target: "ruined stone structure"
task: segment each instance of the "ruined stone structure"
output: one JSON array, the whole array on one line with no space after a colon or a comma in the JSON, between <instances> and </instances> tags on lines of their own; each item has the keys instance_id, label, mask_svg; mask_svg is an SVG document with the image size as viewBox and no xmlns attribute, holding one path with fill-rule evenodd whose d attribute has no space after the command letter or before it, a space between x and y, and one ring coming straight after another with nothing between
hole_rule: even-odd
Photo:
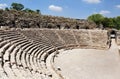
<instances>
[{"instance_id":1,"label":"ruined stone structure","mask_svg":"<svg viewBox=\"0 0 120 79\"><path fill-rule=\"evenodd\" d=\"M116 31L116 41L119 46L120 44L120 31Z\"/></svg>"},{"instance_id":2,"label":"ruined stone structure","mask_svg":"<svg viewBox=\"0 0 120 79\"><path fill-rule=\"evenodd\" d=\"M106 30L68 30L42 29L11 29L9 30L0 30L0 79L65 79L60 74L56 72L56 70L53 65L54 65L54 58L59 52L58 50L62 49L77 48L87 48L104 49L108 49L109 47L108 38L109 38Z\"/></svg>"},{"instance_id":3,"label":"ruined stone structure","mask_svg":"<svg viewBox=\"0 0 120 79\"><path fill-rule=\"evenodd\" d=\"M86 20L77 19L67 18L54 16L46 15L41 15L37 13L33 13L21 11L12 10L8 11L0 10L0 26L9 26L15 28L51 28L66 29L71 29L69 28L74 29L91 29L96 28L96 27L95 23L91 22L89 22Z\"/></svg>"}]
</instances>

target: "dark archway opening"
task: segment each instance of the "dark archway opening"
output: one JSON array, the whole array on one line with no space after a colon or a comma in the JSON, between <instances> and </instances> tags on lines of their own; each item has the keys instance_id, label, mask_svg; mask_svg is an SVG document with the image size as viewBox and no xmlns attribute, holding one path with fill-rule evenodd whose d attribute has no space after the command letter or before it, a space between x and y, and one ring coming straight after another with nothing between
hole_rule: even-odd
<instances>
[{"instance_id":1,"label":"dark archway opening","mask_svg":"<svg viewBox=\"0 0 120 79\"><path fill-rule=\"evenodd\" d=\"M81 28L77 25L76 28L77 29Z\"/></svg>"},{"instance_id":2,"label":"dark archway opening","mask_svg":"<svg viewBox=\"0 0 120 79\"><path fill-rule=\"evenodd\" d=\"M116 37L116 31L115 30L111 30L110 35L111 39L115 39Z\"/></svg>"},{"instance_id":3,"label":"dark archway opening","mask_svg":"<svg viewBox=\"0 0 120 79\"><path fill-rule=\"evenodd\" d=\"M16 26L15 21L12 21L12 24L15 29Z\"/></svg>"},{"instance_id":4,"label":"dark archway opening","mask_svg":"<svg viewBox=\"0 0 120 79\"><path fill-rule=\"evenodd\" d=\"M56 28L61 29L61 26L59 25L56 26L58 27Z\"/></svg>"},{"instance_id":5,"label":"dark archway opening","mask_svg":"<svg viewBox=\"0 0 120 79\"><path fill-rule=\"evenodd\" d=\"M40 28L40 24L38 23L37 22L37 27Z\"/></svg>"}]
</instances>

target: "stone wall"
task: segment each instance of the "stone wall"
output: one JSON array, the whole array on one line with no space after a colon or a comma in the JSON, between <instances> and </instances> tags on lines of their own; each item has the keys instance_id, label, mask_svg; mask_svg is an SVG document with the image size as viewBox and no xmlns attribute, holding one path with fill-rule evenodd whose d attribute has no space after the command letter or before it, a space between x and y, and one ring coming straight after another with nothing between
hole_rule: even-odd
<instances>
[{"instance_id":1,"label":"stone wall","mask_svg":"<svg viewBox=\"0 0 120 79\"><path fill-rule=\"evenodd\" d=\"M116 41L119 46L120 44L120 31L117 31L116 34Z\"/></svg>"},{"instance_id":2,"label":"stone wall","mask_svg":"<svg viewBox=\"0 0 120 79\"><path fill-rule=\"evenodd\" d=\"M74 33L77 39L80 46L81 47L85 48L83 47L92 48L98 48L102 49L110 47L109 46L109 42L108 44L109 40L108 38L107 31L105 30L77 30L79 31L74 31Z\"/></svg>"},{"instance_id":3,"label":"stone wall","mask_svg":"<svg viewBox=\"0 0 120 79\"><path fill-rule=\"evenodd\" d=\"M107 35L107 31L103 30L105 31L101 30L93 30L95 31L91 31L91 39L92 43L91 46L96 47L101 47L102 48L109 47L109 43L110 45L109 40L109 36Z\"/></svg>"}]
</instances>

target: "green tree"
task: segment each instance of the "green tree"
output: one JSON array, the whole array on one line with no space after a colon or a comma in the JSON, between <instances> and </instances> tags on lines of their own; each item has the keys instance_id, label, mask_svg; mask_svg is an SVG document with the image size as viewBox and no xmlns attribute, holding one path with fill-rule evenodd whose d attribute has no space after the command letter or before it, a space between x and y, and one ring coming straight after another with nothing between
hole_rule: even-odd
<instances>
[{"instance_id":1,"label":"green tree","mask_svg":"<svg viewBox=\"0 0 120 79\"><path fill-rule=\"evenodd\" d=\"M7 11L9 11L9 8L7 7L4 9Z\"/></svg>"},{"instance_id":2,"label":"green tree","mask_svg":"<svg viewBox=\"0 0 120 79\"><path fill-rule=\"evenodd\" d=\"M109 18L105 17L102 22L102 23L105 29L106 28L114 28L115 24L113 18Z\"/></svg>"},{"instance_id":3,"label":"green tree","mask_svg":"<svg viewBox=\"0 0 120 79\"><path fill-rule=\"evenodd\" d=\"M14 9L19 11L24 9L24 5L23 5L19 3L12 3L11 5L11 9Z\"/></svg>"},{"instance_id":4,"label":"green tree","mask_svg":"<svg viewBox=\"0 0 120 79\"><path fill-rule=\"evenodd\" d=\"M33 13L34 11L28 8L27 8L24 10L22 11Z\"/></svg>"},{"instance_id":5,"label":"green tree","mask_svg":"<svg viewBox=\"0 0 120 79\"><path fill-rule=\"evenodd\" d=\"M120 16L117 16L115 19L115 28L120 30Z\"/></svg>"},{"instance_id":6,"label":"green tree","mask_svg":"<svg viewBox=\"0 0 120 79\"><path fill-rule=\"evenodd\" d=\"M38 9L35 11L39 14L41 14L39 9Z\"/></svg>"},{"instance_id":7,"label":"green tree","mask_svg":"<svg viewBox=\"0 0 120 79\"><path fill-rule=\"evenodd\" d=\"M104 18L105 17L100 14L94 14L88 17L88 21L91 21L97 23L95 24L99 26L102 22Z\"/></svg>"}]
</instances>

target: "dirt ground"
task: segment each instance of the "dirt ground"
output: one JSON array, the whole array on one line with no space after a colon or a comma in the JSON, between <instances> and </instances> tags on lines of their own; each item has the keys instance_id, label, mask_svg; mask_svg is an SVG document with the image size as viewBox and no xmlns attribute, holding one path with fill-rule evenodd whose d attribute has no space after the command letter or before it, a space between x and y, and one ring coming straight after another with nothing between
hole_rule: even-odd
<instances>
[{"instance_id":1,"label":"dirt ground","mask_svg":"<svg viewBox=\"0 0 120 79\"><path fill-rule=\"evenodd\" d=\"M112 41L110 49L106 50L87 49L74 49L70 50L62 51L61 52L55 60L55 66L56 68L60 68L61 70L62 71L58 71L64 76L65 79L120 79L120 58L118 50L118 46L116 44L114 39L112 39Z\"/></svg>"}]
</instances>

